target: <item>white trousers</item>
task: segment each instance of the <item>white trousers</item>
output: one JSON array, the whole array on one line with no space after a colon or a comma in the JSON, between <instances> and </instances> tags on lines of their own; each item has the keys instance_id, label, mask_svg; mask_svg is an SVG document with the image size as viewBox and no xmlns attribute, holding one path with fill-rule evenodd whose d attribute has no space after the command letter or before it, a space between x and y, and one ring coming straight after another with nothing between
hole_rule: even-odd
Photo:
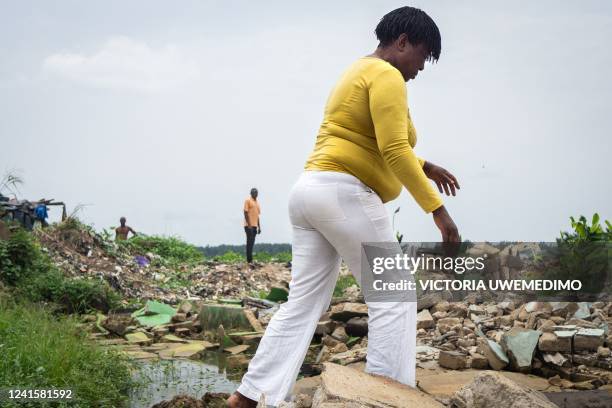
<instances>
[{"instance_id":1,"label":"white trousers","mask_svg":"<svg viewBox=\"0 0 612 408\"><path fill-rule=\"evenodd\" d=\"M257 402L262 394L266 394L266 404L276 406L286 399L294 384L321 315L328 309L339 272L342 257L359 283L361 272L361 243L366 242L395 242L390 219L379 196L357 178L346 173L321 171L304 171L290 192L289 213L292 226L292 275L288 299L274 315L269 324L238 390L243 395ZM368 340L366 372L387 376L410 386L415 386L416 349L416 302L368 302Z\"/></svg>"}]
</instances>

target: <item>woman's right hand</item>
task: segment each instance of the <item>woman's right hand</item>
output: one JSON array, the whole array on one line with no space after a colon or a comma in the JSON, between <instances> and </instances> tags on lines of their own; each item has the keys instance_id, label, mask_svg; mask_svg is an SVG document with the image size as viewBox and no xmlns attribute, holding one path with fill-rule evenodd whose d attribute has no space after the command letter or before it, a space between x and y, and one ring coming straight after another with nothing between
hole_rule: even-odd
<instances>
[{"instance_id":1,"label":"woman's right hand","mask_svg":"<svg viewBox=\"0 0 612 408\"><path fill-rule=\"evenodd\" d=\"M457 227L445 208L446 207L442 206L437 209L433 211L433 215L434 221L436 225L440 230L442 237L442 242L460 242L460 238Z\"/></svg>"}]
</instances>

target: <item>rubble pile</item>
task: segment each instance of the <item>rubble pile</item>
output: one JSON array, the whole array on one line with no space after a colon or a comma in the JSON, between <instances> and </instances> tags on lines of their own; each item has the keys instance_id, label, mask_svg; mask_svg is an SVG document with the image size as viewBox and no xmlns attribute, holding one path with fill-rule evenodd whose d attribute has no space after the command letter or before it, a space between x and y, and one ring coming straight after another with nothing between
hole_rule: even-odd
<instances>
[{"instance_id":1,"label":"rubble pile","mask_svg":"<svg viewBox=\"0 0 612 408\"><path fill-rule=\"evenodd\" d=\"M526 304L518 304L511 300L495 303L481 301L477 295L469 295L461 302L452 302L441 300L433 304L427 299L423 302L419 301L417 320L417 353L418 367L429 369L440 367L451 370L472 369L504 370L534 374L548 379L551 385L579 390L591 390L612 382L612 358L610 350L612 336L609 332L609 327L612 322L612 303L531 302ZM347 364L364 359L367 342L367 304L352 302L334 304L320 319L315 334L322 340L317 362L329 361Z\"/></svg>"},{"instance_id":2,"label":"rubble pile","mask_svg":"<svg viewBox=\"0 0 612 408\"><path fill-rule=\"evenodd\" d=\"M368 310L358 286L345 288L343 298L334 298L329 308L320 318L301 373L306 377L320 374L321 387L307 396L296 395L295 407L384 406L406 406L401 400L428 406L479 407L511 400L518 406L551 406L547 398L516 383L528 374L537 376L539 391L603 392L612 389L612 335L609 330L612 319L612 302L524 302L510 294L500 300L479 292L466 293L458 302L446 291L420 294L417 306L417 379L426 371L455 374L484 372L482 376L473 374L450 394L435 395L427 389L422 393L354 371L365 361L368 342ZM208 350L228 355L228 369L245 370L273 315L287 298L291 264L267 263L248 269L242 264L227 264L209 261L192 264L171 265L153 253L135 253L123 250L114 243L90 230L81 228L49 228L37 232L40 242L57 266L73 276L97 277L105 280L126 298L148 301L137 310L126 303L120 314L83 316L92 333L89 337L99 345L121 351L136 360L190 358L198 359ZM488 261L502 278L520 277L520 251L492 254ZM381 386L389 392L375 393ZM367 387L350 384L372 384ZM511 380L508 375L520 376Z\"/></svg>"},{"instance_id":3,"label":"rubble pile","mask_svg":"<svg viewBox=\"0 0 612 408\"><path fill-rule=\"evenodd\" d=\"M48 253L56 265L71 276L97 277L106 281L125 298L148 299L156 299L171 303L176 303L183 299L215 299L229 297L237 298L257 292L268 291L280 282L287 282L291 278L289 265L282 263L259 264L249 270L243 263L230 264L208 261L197 264L169 265L159 256L153 253L133 253L118 247L116 243L105 238L90 229L79 226L67 228L61 224L43 230L35 231L44 250Z\"/></svg>"}]
</instances>

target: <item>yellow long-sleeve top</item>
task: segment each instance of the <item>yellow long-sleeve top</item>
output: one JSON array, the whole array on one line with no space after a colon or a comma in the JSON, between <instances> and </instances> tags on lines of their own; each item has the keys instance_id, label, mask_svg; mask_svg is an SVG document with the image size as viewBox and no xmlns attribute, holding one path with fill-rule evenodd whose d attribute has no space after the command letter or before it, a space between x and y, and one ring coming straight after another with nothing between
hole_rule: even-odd
<instances>
[{"instance_id":1,"label":"yellow long-sleeve top","mask_svg":"<svg viewBox=\"0 0 612 408\"><path fill-rule=\"evenodd\" d=\"M354 175L378 194L384 203L394 199L400 194L402 185L405 186L425 212L429 213L443 204L441 197L429 181L422 168L424 160L417 158L413 150L416 143L416 133L408 111L406 86L402 74L388 62L375 57L363 57L356 61L343 75L329 96L324 113L324 118L317 137L315 147L305 165L306 170L338 171Z\"/></svg>"}]
</instances>

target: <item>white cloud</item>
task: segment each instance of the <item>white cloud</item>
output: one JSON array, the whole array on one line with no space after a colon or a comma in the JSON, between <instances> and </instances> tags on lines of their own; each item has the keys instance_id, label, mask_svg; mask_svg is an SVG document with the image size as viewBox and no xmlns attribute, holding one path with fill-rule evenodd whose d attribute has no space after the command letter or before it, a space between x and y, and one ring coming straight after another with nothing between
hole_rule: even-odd
<instances>
[{"instance_id":1,"label":"white cloud","mask_svg":"<svg viewBox=\"0 0 612 408\"><path fill-rule=\"evenodd\" d=\"M185 55L178 47L171 45L155 49L144 43L125 36L118 36L109 38L98 51L91 55L87 55L76 53L58 53L51 55L44 60L43 67L44 72L83 84L101 88L124 89L148 92L161 92L181 87L197 79L200 74L199 66L194 60Z\"/></svg>"}]
</instances>

